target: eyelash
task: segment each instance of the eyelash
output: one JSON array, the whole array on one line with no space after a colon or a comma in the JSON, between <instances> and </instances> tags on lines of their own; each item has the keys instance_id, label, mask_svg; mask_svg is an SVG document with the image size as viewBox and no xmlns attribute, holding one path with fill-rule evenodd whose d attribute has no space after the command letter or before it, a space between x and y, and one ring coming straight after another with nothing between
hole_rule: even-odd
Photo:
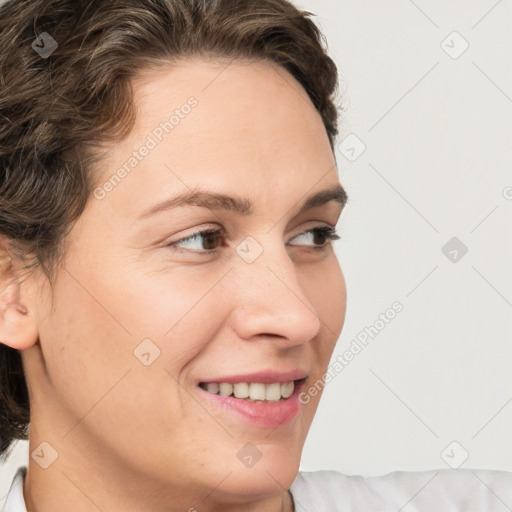
<instances>
[{"instance_id":1,"label":"eyelash","mask_svg":"<svg viewBox=\"0 0 512 512\"><path fill-rule=\"evenodd\" d=\"M171 243L166 246L171 247L178 247L178 244L191 240L199 236L205 237L212 236L216 238L220 235L225 233L223 228L211 228L198 231L187 237ZM327 240L332 240L332 241L340 239L340 237L335 228L328 226L323 227L319 227L307 230L297 236L304 235L310 233L316 233L327 238ZM210 254L217 251L217 249L203 250L199 251L195 250L184 250L179 248L175 250L182 253L205 254ZM327 242L322 245L313 247L314 250L325 250L330 244Z\"/></svg>"}]
</instances>

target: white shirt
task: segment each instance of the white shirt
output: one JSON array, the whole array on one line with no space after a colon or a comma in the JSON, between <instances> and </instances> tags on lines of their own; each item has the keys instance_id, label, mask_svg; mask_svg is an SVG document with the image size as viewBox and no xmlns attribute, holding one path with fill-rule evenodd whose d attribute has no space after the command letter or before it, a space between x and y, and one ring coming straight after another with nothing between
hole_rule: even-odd
<instances>
[{"instance_id":1,"label":"white shirt","mask_svg":"<svg viewBox=\"0 0 512 512\"><path fill-rule=\"evenodd\" d=\"M290 489L294 499L296 512L503 512L512 511L512 472L499 470L457 469L442 469L421 471L396 471L380 476L345 475L336 471L328 470L309 472L300 471ZM19 466L9 490L3 512L27 512L23 494L23 483L26 472L26 466Z\"/></svg>"}]
</instances>

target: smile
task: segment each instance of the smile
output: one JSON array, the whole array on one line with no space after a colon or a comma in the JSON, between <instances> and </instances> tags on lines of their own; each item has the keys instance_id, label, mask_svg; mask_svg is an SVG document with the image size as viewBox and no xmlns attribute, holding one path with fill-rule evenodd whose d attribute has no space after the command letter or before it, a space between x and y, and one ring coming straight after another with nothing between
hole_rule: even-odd
<instances>
[{"instance_id":1,"label":"smile","mask_svg":"<svg viewBox=\"0 0 512 512\"><path fill-rule=\"evenodd\" d=\"M287 399L293 394L296 383L300 384L304 382L305 378L294 381L294 380L280 384L279 382L267 384L255 382L241 382L235 383L219 382L211 382L207 383L201 382L199 386L210 393L226 397L234 397L240 399L244 399L250 402L279 402Z\"/></svg>"},{"instance_id":2,"label":"smile","mask_svg":"<svg viewBox=\"0 0 512 512\"><path fill-rule=\"evenodd\" d=\"M244 377L253 381L248 383L243 376L229 378L230 382L226 382L221 377L218 382L199 382L197 387L198 391L211 405L216 414L226 415L232 419L236 418L244 423L260 428L271 429L294 424L303 407L298 398L307 378L303 372L291 372L287 376L281 375L258 374ZM302 378L293 379L298 376ZM267 382L257 382L263 380Z\"/></svg>"}]
</instances>

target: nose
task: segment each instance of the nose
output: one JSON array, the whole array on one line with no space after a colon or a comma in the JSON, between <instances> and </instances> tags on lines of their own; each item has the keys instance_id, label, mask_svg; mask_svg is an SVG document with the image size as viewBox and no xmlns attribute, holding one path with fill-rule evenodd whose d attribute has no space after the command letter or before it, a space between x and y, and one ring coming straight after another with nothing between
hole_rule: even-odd
<instances>
[{"instance_id":1,"label":"nose","mask_svg":"<svg viewBox=\"0 0 512 512\"><path fill-rule=\"evenodd\" d=\"M308 298L298 279L296 266L290 258L282 245L271 252L267 246L260 257L252 263L238 262L232 272L232 277L237 284L234 294L237 305L233 311L230 323L241 339L249 340L260 338L271 338L273 342L279 342L284 346L298 345L310 341L318 335L321 325L321 320L315 308Z\"/></svg>"}]
</instances>

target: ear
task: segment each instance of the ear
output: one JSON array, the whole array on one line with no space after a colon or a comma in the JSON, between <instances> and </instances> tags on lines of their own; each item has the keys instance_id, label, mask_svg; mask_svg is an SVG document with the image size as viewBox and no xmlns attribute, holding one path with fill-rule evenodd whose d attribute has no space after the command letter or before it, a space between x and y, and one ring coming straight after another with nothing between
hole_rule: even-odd
<instances>
[{"instance_id":1,"label":"ear","mask_svg":"<svg viewBox=\"0 0 512 512\"><path fill-rule=\"evenodd\" d=\"M9 249L9 239L4 235L0 234L0 343L15 349L22 350L29 348L35 344L38 340L38 333L37 324L33 312L29 311L27 304L24 305L23 288L17 275L19 270L19 265L11 256Z\"/></svg>"}]
</instances>

